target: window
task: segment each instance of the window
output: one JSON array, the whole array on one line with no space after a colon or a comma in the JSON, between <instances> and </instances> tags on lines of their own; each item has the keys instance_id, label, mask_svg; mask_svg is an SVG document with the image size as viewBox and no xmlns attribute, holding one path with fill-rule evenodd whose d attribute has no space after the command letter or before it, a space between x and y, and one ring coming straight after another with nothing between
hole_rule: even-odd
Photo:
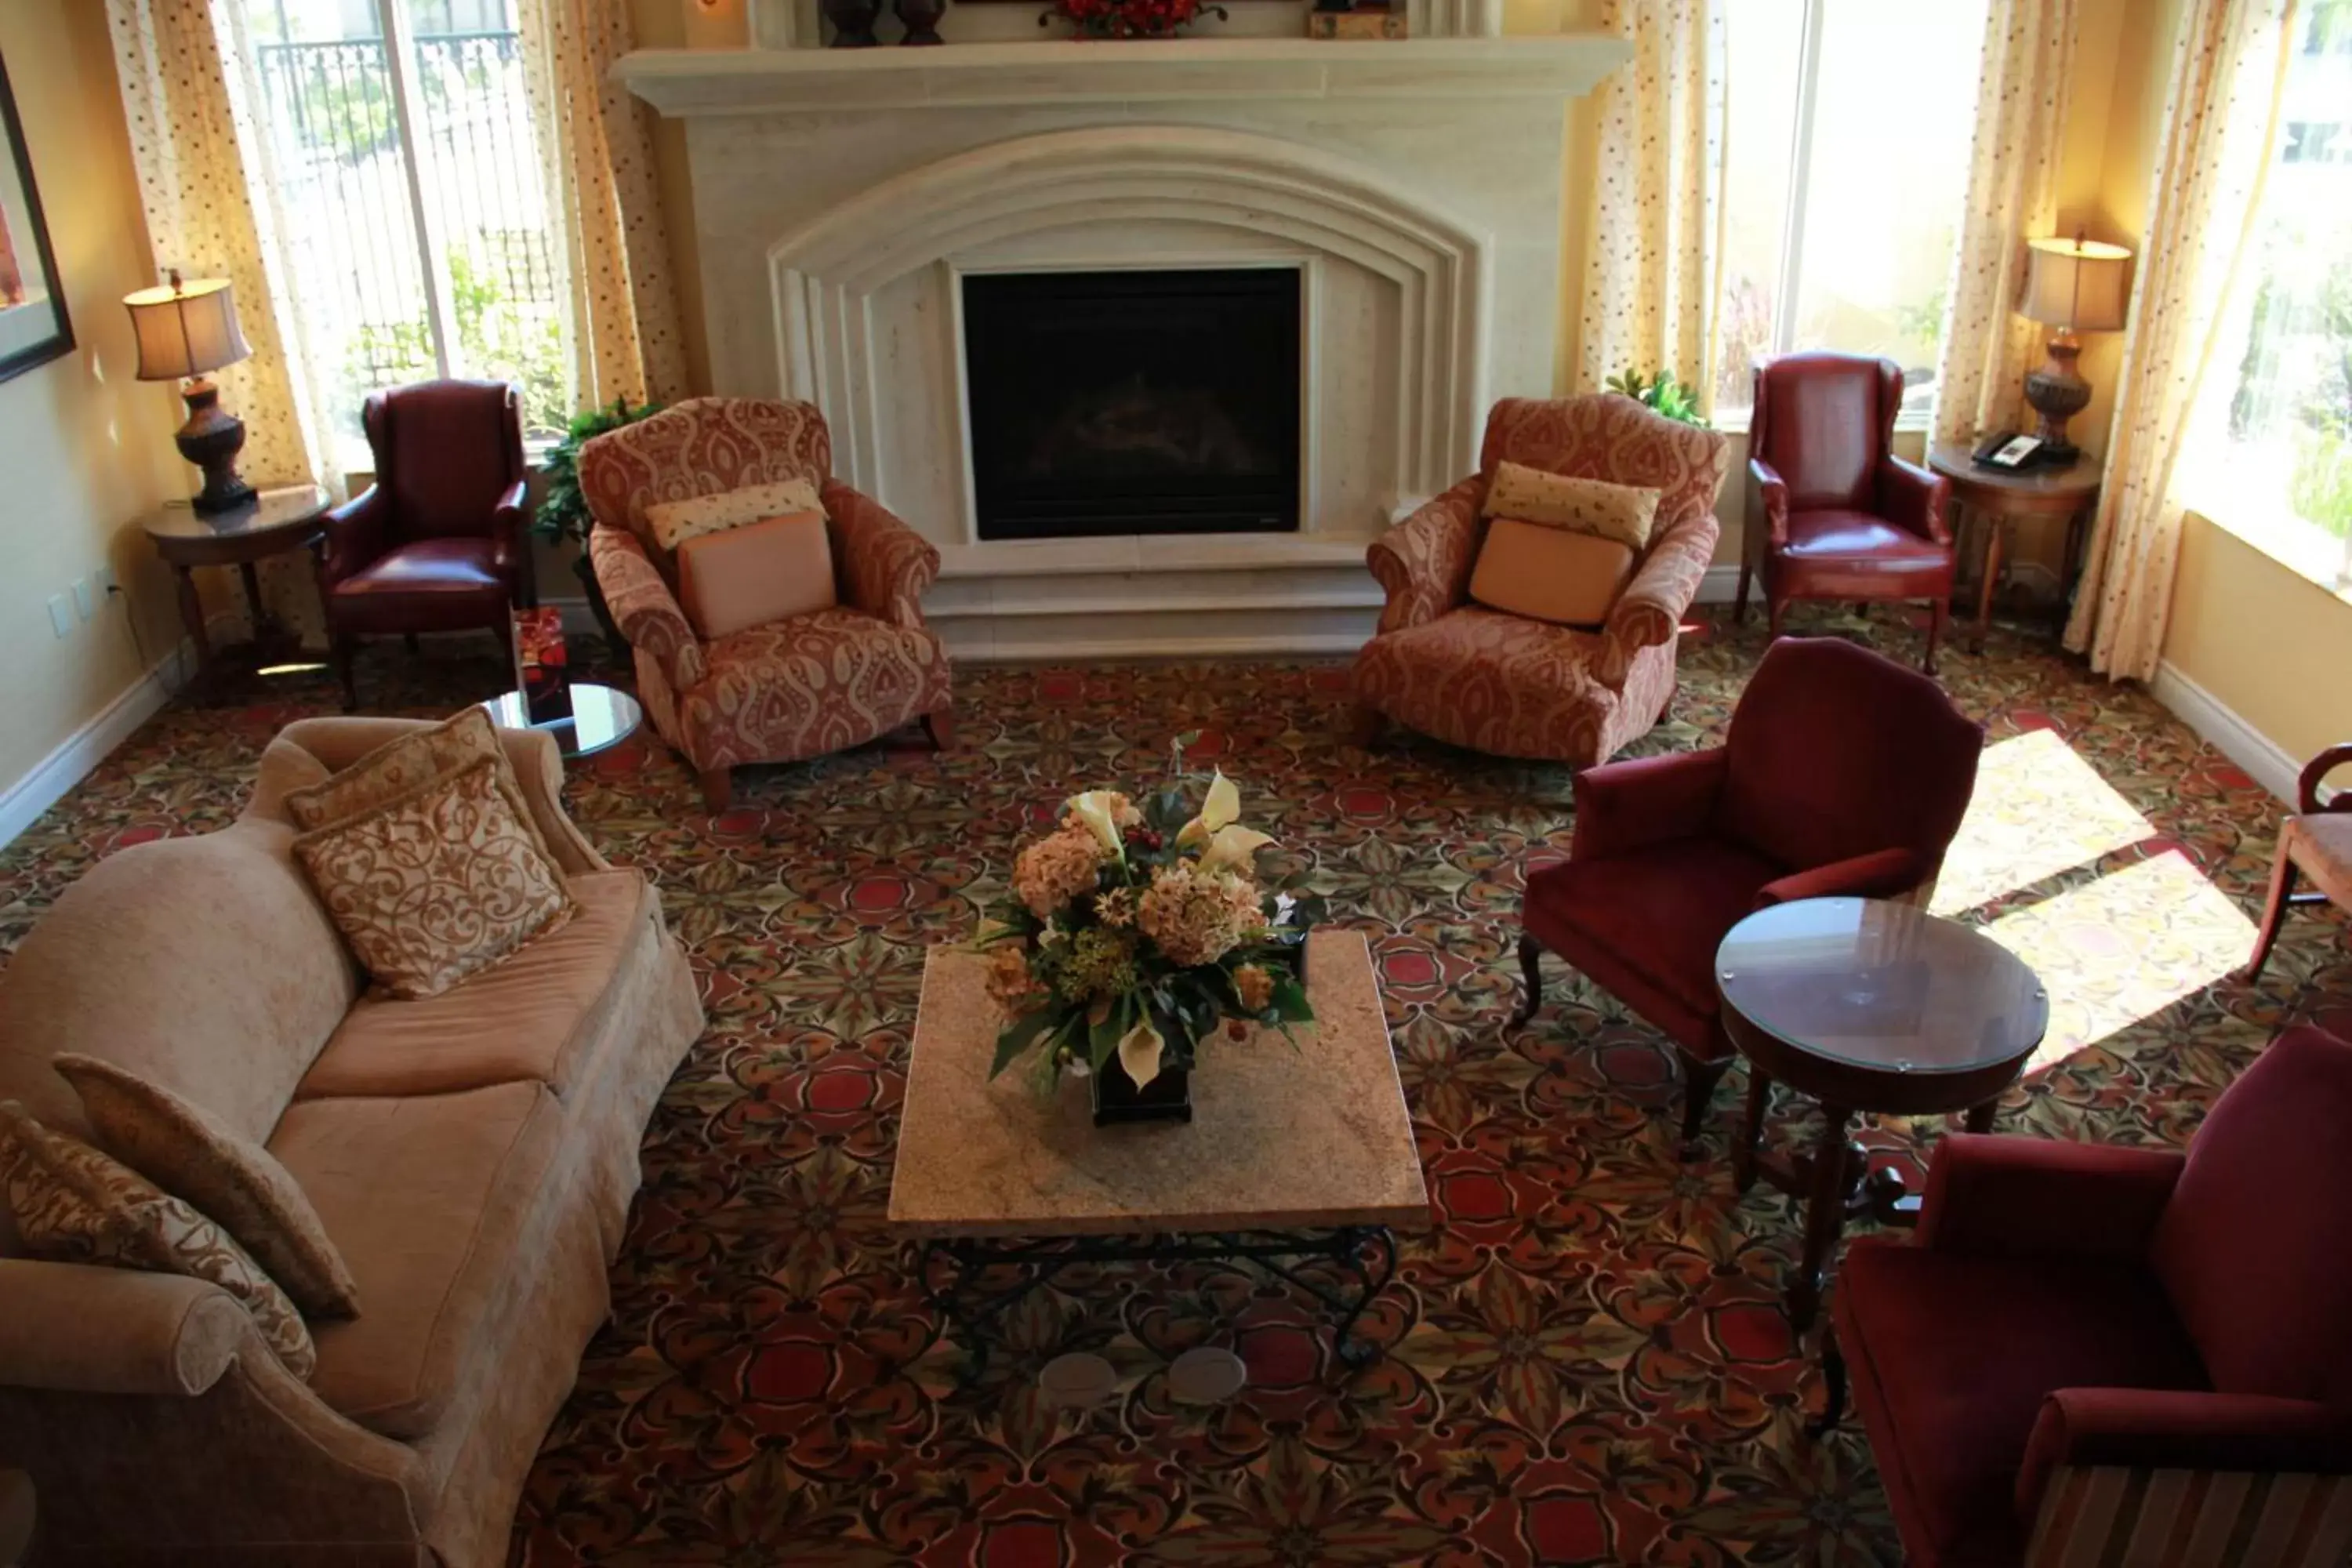
<instances>
[{"instance_id":1,"label":"window","mask_svg":"<svg viewBox=\"0 0 2352 1568\"><path fill-rule=\"evenodd\" d=\"M2340 591L2352 588L2352 0L2305 0L2285 68L2276 144L2193 421L2182 482L2195 506L2312 578Z\"/></svg>"},{"instance_id":2,"label":"window","mask_svg":"<svg viewBox=\"0 0 2352 1568\"><path fill-rule=\"evenodd\" d=\"M1716 403L1719 416L1737 422L1751 402L1753 362L1790 350L1823 348L1887 356L1905 368L1906 409L1923 411L1933 397L1933 379L1974 127L1985 16L1984 0L1736 0L1727 7L1729 100L1727 112L1722 294L1719 299Z\"/></svg>"},{"instance_id":3,"label":"window","mask_svg":"<svg viewBox=\"0 0 2352 1568\"><path fill-rule=\"evenodd\" d=\"M558 434L569 417L568 320L558 279L556 233L531 119L513 0L237 0L255 59L260 117L269 142L306 365L322 390L338 450L363 454L358 410L371 391L443 374L509 380L520 385L526 435Z\"/></svg>"}]
</instances>

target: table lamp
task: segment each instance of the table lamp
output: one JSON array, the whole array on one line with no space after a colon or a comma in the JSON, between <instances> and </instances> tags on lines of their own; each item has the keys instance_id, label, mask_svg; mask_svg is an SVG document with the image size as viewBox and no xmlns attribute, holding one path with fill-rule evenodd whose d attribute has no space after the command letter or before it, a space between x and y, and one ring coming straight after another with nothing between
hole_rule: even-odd
<instances>
[{"instance_id":1,"label":"table lamp","mask_svg":"<svg viewBox=\"0 0 2352 1568\"><path fill-rule=\"evenodd\" d=\"M2126 267L2131 251L2117 245L2085 240L2079 232L2074 238L2048 237L2031 240L2023 316L2053 328L2046 342L2046 363L2024 377L2025 400L2040 417L2035 434L2043 443L2042 458L2052 462L2072 462L2079 451L2066 437L2067 420L2088 404L2092 388L2074 368L2081 347L2077 332L2116 331L2126 325Z\"/></svg>"},{"instance_id":2,"label":"table lamp","mask_svg":"<svg viewBox=\"0 0 2352 1568\"><path fill-rule=\"evenodd\" d=\"M182 456L205 474L203 489L191 501L197 512L213 513L232 510L252 500L255 491L237 474L236 459L247 437L242 422L218 407L218 390L207 373L246 359L251 353L241 333L229 279L202 279L186 284L176 269L168 271L169 284L131 293L124 301L132 318L138 350L137 378L143 381L186 380L182 391L189 416L175 437Z\"/></svg>"}]
</instances>

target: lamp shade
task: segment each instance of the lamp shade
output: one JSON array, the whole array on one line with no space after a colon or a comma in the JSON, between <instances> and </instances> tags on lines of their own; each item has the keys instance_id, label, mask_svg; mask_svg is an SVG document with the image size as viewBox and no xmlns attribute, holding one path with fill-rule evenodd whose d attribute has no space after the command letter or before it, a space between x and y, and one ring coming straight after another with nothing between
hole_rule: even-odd
<instances>
[{"instance_id":1,"label":"lamp shade","mask_svg":"<svg viewBox=\"0 0 2352 1568\"><path fill-rule=\"evenodd\" d=\"M230 282L226 279L203 279L140 290L124 299L134 324L139 357L137 379L164 381L200 375L247 358L250 353L240 329Z\"/></svg>"},{"instance_id":2,"label":"lamp shade","mask_svg":"<svg viewBox=\"0 0 2352 1568\"><path fill-rule=\"evenodd\" d=\"M2030 240L2029 270L2021 314L2049 326L2081 331L2117 331L2126 325L2126 265L2131 252L2121 246L2076 238L2047 237Z\"/></svg>"}]
</instances>

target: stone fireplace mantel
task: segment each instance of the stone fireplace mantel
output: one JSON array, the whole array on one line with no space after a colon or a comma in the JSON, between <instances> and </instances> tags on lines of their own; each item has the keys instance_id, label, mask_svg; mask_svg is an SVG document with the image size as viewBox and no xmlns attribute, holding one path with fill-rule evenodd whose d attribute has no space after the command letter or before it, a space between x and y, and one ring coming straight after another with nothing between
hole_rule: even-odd
<instances>
[{"instance_id":1,"label":"stone fireplace mantel","mask_svg":"<svg viewBox=\"0 0 2352 1568\"><path fill-rule=\"evenodd\" d=\"M619 61L618 79L685 128L713 390L814 401L833 429L835 468L940 545L946 566L925 607L958 658L1346 651L1369 633L1381 599L1361 553L1398 514L1474 468L1485 411L1496 396L1550 394L1559 318L1568 102L1631 56L1625 42L1595 36L1429 37L1377 44L1230 36L1168 41L955 43L931 48L648 51ZM1281 534L983 542L978 534L962 321L965 279L991 273L1171 268L1282 268L1298 278L1301 332L1298 531Z\"/></svg>"}]
</instances>

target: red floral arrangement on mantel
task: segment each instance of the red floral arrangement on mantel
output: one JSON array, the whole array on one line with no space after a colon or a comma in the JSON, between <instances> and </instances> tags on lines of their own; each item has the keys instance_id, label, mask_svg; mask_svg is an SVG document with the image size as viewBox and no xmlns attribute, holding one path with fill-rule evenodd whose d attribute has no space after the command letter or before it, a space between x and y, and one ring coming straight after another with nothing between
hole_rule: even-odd
<instances>
[{"instance_id":1,"label":"red floral arrangement on mantel","mask_svg":"<svg viewBox=\"0 0 2352 1568\"><path fill-rule=\"evenodd\" d=\"M1081 37L1099 38L1152 38L1171 37L1205 12L1223 21L1229 15L1222 5L1202 4L1200 0L1055 0L1054 6L1038 19L1042 27L1059 18L1069 20Z\"/></svg>"}]
</instances>

